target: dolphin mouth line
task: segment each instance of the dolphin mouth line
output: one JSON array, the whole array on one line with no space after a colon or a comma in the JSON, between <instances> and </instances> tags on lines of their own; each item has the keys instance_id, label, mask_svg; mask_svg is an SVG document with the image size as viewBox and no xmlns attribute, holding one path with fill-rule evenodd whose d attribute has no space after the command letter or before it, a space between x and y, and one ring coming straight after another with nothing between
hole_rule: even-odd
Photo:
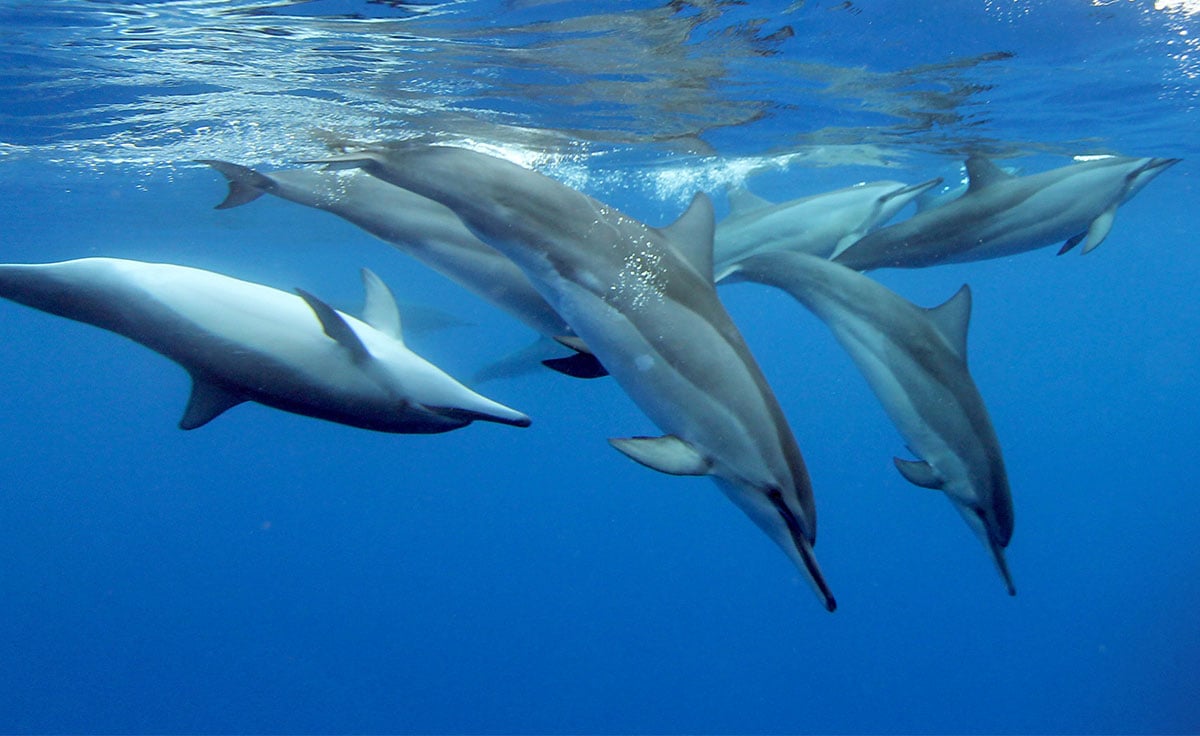
<instances>
[{"instance_id":1,"label":"dolphin mouth line","mask_svg":"<svg viewBox=\"0 0 1200 736\"><path fill-rule=\"evenodd\" d=\"M834 612L837 606L836 601L823 576L812 554L812 544L804 534L797 519L791 510L785 503L779 488L770 488L766 493L767 497L785 523L791 537L794 546L803 561L809 575L818 588L827 612Z\"/></svg>"}]
</instances>

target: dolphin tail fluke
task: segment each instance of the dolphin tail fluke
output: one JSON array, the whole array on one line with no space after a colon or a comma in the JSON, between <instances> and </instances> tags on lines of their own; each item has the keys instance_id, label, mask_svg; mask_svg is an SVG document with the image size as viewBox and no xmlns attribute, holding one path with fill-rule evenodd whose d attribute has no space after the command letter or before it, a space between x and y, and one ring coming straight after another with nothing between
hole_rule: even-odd
<instances>
[{"instance_id":1,"label":"dolphin tail fluke","mask_svg":"<svg viewBox=\"0 0 1200 736\"><path fill-rule=\"evenodd\" d=\"M229 186L229 190L225 199L214 208L217 209L228 209L244 205L262 196L264 192L273 187L273 182L266 176L250 168L228 162L218 160L196 159L197 163L205 164L215 169L227 178Z\"/></svg>"}]
</instances>

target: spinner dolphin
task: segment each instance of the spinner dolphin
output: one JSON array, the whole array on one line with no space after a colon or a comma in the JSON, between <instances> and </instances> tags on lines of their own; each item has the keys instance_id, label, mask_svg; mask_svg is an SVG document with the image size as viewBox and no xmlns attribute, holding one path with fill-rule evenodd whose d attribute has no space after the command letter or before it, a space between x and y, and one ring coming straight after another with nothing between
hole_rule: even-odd
<instances>
[{"instance_id":1,"label":"spinner dolphin","mask_svg":"<svg viewBox=\"0 0 1200 736\"><path fill-rule=\"evenodd\" d=\"M46 264L0 264L0 296L46 312L100 327L131 339L179 363L193 378L193 390L179 427L198 428L233 407L248 400L282 410L372 430L401 433L441 433L481 420L523 427L531 422L525 415L474 392L408 349L401 338L399 314L390 291L371 271L362 271L367 294L363 321L338 311L307 292L290 293L192 267L109 258L89 258Z\"/></svg>"}]
</instances>

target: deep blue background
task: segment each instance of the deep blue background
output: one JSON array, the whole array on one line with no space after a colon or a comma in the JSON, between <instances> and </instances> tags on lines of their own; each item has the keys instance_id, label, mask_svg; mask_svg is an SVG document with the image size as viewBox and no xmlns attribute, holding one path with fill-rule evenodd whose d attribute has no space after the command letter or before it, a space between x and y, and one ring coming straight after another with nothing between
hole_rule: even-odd
<instances>
[{"instance_id":1,"label":"deep blue background","mask_svg":"<svg viewBox=\"0 0 1200 736\"><path fill-rule=\"evenodd\" d=\"M941 495L907 485L890 464L904 447L852 364L820 323L784 295L745 285L722 290L788 413L813 476L820 518L819 558L841 606L826 614L782 554L705 480L660 476L611 451L604 438L655 432L612 381L577 382L546 372L487 383L480 390L533 416L529 430L480 424L435 438L374 434L244 405L193 433L174 429L187 396L188 376L171 362L114 335L3 302L0 314L0 732L1194 732L1200 729L1200 498L1196 486L1200 370L1195 127L1105 129L1106 143L1134 155L1191 155L1121 209L1109 240L1087 258L1045 250L997 261L878 276L919 304L937 304L969 280L975 293L970 362L1004 447L1018 520L1009 560L1020 595L1009 600L984 551ZM349 310L362 298L355 269L369 265L406 301L437 305L471 323L410 338L417 351L463 378L532 337L518 325L334 217L268 198L228 213L210 209L225 195L220 177L205 168L83 171L34 155L0 163L1 261L30 262L98 255L173 261L289 288L300 285ZM794 167L756 180L757 192L780 201L875 177L922 180L953 164L952 156L923 156L899 170ZM590 191L654 225L669 221L682 207L634 186ZM1073 140L1090 134L1011 119L1014 140ZM862 4L880 38L930 26ZM1065 2L1061 17L1027 44L1049 47L1087 13ZM1117 109L1124 94L1091 88L1087 106ZM1063 164L1062 157L1035 154L1017 162L1031 172ZM1003 40L1022 37L1018 19L995 16ZM1185 94L1164 103L1195 122ZM1100 30L1076 44L1104 46Z\"/></svg>"}]
</instances>

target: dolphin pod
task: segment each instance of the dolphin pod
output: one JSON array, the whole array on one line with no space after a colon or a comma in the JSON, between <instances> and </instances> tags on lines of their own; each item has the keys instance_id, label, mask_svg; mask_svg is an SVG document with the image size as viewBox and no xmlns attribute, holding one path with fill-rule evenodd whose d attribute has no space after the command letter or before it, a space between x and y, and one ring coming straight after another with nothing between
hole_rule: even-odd
<instances>
[{"instance_id":1,"label":"dolphin pod","mask_svg":"<svg viewBox=\"0 0 1200 736\"><path fill-rule=\"evenodd\" d=\"M638 437L609 440L615 448L652 469L675 475L708 475L791 559L810 582L826 609L833 612L837 605L812 552L816 537L816 513L809 477L792 432L775 397L743 339L718 298L712 278L714 216L709 198L698 194L682 217L667 229L654 229L549 177L501 159L462 148L425 146L395 151L371 151L334 157L329 164L355 167L446 205L480 238L510 257L577 333L641 410L666 434L659 437Z\"/></svg>"},{"instance_id":2,"label":"dolphin pod","mask_svg":"<svg viewBox=\"0 0 1200 736\"><path fill-rule=\"evenodd\" d=\"M966 285L944 304L931 309L920 308L868 277L832 262L799 253L776 252L755 256L739 263L730 278L775 286L788 292L825 322L861 371L908 446L921 460L893 460L900 473L913 484L942 491L989 551L1010 595L1016 592L1003 554L1013 533L1013 512L1009 484L999 444L985 405L967 368L966 347L972 295Z\"/></svg>"},{"instance_id":3,"label":"dolphin pod","mask_svg":"<svg viewBox=\"0 0 1200 736\"><path fill-rule=\"evenodd\" d=\"M906 220L868 234L832 259L860 272L884 268L911 268L1004 257L1064 241L1060 254L1083 242L1082 253L1089 253L1105 239L1112 227L1117 208L1180 159L1109 157L1087 161L1024 177L1010 175L985 158L972 156L966 163L969 180L967 192L958 199L919 213Z\"/></svg>"},{"instance_id":4,"label":"dolphin pod","mask_svg":"<svg viewBox=\"0 0 1200 736\"><path fill-rule=\"evenodd\" d=\"M398 311L390 291L371 271L362 271L367 294L363 321L335 310L308 292L289 293L196 268L109 258L88 258L57 263L0 265L0 296L49 313L97 326L127 337L184 366L193 379L193 390L179 426L185 430L200 427L234 406L249 401L295 413L367 429L399 433L442 433L481 420L523 427L531 424L528 416L473 392L407 348L402 341Z\"/></svg>"},{"instance_id":5,"label":"dolphin pod","mask_svg":"<svg viewBox=\"0 0 1200 736\"><path fill-rule=\"evenodd\" d=\"M209 159L197 161L218 170L230 182L227 196L216 208L228 209L249 203L266 193L296 203L330 212L360 227L502 309L546 337L564 343L575 334L510 260L475 237L449 209L435 202L361 172L353 171L337 172L300 169L264 173L237 164ZM603 376L603 370L580 342L570 342L578 352L574 356L547 361L551 368L579 377Z\"/></svg>"},{"instance_id":6,"label":"dolphin pod","mask_svg":"<svg viewBox=\"0 0 1200 736\"><path fill-rule=\"evenodd\" d=\"M1109 234L1117 208L1179 159L1106 157L1028 176L1014 176L979 156L967 160L967 192L893 225L879 227L941 180L912 185L877 182L774 205L743 191L731 192L732 216L717 226L709 197L698 193L685 213L669 227L654 228L548 177L491 155L451 146L413 145L406 148L370 149L320 159L327 169L262 172L229 162L204 160L228 178L229 192L218 208L238 207L266 193L333 213L413 256L577 353L546 364L562 373L587 377L611 374L663 435L609 439L614 448L649 468L672 475L706 475L787 554L830 612L837 604L814 555L817 510L807 469L781 406L719 298L714 283L754 282L783 288L823 320L853 359L916 459L893 459L897 470L912 484L941 491L985 546L1010 594L1016 594L1005 555L1013 533L1013 505L998 439L966 364L966 337L972 298L967 286L940 307L921 309L856 271L919 267L1005 256L1059 242L1089 253ZM467 388L405 347L398 312L388 287L364 269L367 297L362 321L337 311L306 291L289 293L195 268L108 258L90 258L59 263L0 265L0 296L124 335L180 363L193 377L193 392L179 426L196 428L246 400L361 428L400 433L441 433L480 420L524 427L530 418Z\"/></svg>"}]
</instances>

